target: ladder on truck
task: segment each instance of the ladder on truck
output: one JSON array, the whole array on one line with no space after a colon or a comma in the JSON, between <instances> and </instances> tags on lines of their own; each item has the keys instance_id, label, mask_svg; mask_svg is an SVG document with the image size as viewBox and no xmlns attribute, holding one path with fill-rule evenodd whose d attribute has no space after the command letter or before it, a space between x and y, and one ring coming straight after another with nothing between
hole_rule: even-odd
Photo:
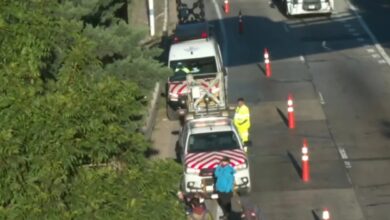
<instances>
[{"instance_id":1,"label":"ladder on truck","mask_svg":"<svg viewBox=\"0 0 390 220\"><path fill-rule=\"evenodd\" d=\"M187 98L187 118L195 118L210 116L228 116L228 111L224 72L219 72L208 82L206 82L202 79L194 79L194 75L190 74L186 75L188 93Z\"/></svg>"}]
</instances>

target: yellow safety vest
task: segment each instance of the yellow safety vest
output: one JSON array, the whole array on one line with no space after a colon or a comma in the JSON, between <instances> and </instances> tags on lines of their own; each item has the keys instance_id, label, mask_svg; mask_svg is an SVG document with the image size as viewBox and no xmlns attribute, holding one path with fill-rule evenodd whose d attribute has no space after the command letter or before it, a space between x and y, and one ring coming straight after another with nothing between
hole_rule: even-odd
<instances>
[{"instance_id":1,"label":"yellow safety vest","mask_svg":"<svg viewBox=\"0 0 390 220\"><path fill-rule=\"evenodd\" d=\"M250 115L249 108L245 105L244 105L240 107L238 106L236 109L234 117L234 124L239 128L248 128L249 130L250 124Z\"/></svg>"},{"instance_id":2,"label":"yellow safety vest","mask_svg":"<svg viewBox=\"0 0 390 220\"><path fill-rule=\"evenodd\" d=\"M188 68L184 67L182 68L176 68L175 71L176 72L182 71L186 73L186 74L190 73L190 70Z\"/></svg>"}]
</instances>

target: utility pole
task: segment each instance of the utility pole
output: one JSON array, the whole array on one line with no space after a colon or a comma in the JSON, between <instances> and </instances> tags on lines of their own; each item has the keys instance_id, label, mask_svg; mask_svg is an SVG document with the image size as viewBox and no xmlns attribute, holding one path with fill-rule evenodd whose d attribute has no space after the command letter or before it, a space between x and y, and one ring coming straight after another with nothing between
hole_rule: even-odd
<instances>
[{"instance_id":1,"label":"utility pole","mask_svg":"<svg viewBox=\"0 0 390 220\"><path fill-rule=\"evenodd\" d=\"M148 0L148 8L149 20L150 32L150 36L154 36L155 34L155 23L154 6L154 0Z\"/></svg>"}]
</instances>

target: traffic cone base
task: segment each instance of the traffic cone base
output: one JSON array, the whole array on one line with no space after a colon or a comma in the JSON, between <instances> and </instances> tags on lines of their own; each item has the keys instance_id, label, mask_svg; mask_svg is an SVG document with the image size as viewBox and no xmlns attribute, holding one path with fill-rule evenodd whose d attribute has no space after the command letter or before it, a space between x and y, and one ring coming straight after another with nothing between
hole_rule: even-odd
<instances>
[{"instance_id":1,"label":"traffic cone base","mask_svg":"<svg viewBox=\"0 0 390 220\"><path fill-rule=\"evenodd\" d=\"M322 220L330 220L330 215L328 209L324 209L322 213Z\"/></svg>"}]
</instances>

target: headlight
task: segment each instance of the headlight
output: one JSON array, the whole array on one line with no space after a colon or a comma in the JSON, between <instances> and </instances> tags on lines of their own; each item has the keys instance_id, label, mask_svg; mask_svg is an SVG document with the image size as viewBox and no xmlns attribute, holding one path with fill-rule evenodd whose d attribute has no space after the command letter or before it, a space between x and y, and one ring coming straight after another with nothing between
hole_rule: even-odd
<instances>
[{"instance_id":1,"label":"headlight","mask_svg":"<svg viewBox=\"0 0 390 220\"><path fill-rule=\"evenodd\" d=\"M187 167L186 169L186 173L189 174L199 174L200 172L200 170L199 169L191 168Z\"/></svg>"},{"instance_id":2,"label":"headlight","mask_svg":"<svg viewBox=\"0 0 390 220\"><path fill-rule=\"evenodd\" d=\"M241 170L249 168L248 167L248 165L246 161L245 163L237 165L236 167L235 165L236 170Z\"/></svg>"}]
</instances>

